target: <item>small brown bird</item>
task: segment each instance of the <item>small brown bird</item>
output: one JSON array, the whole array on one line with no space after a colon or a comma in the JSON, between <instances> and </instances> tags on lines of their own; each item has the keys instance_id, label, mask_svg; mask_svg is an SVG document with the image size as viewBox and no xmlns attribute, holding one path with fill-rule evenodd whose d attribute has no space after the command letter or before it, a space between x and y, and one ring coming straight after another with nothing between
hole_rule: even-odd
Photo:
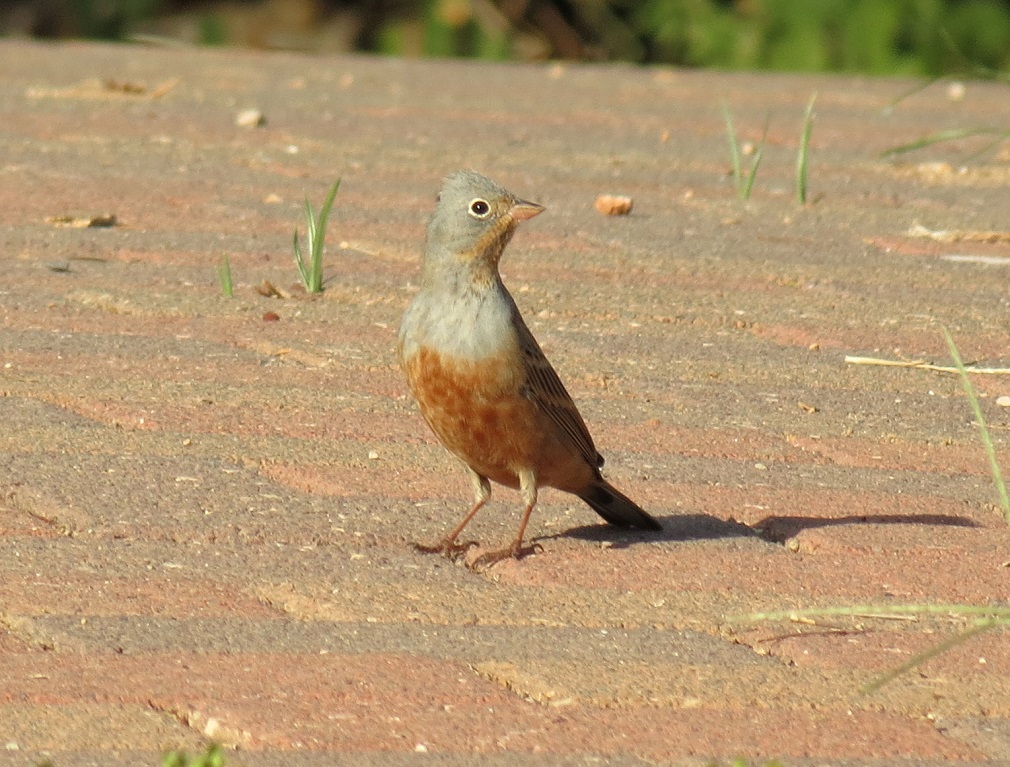
<instances>
[{"instance_id":1,"label":"small brown bird","mask_svg":"<svg viewBox=\"0 0 1010 767\"><path fill-rule=\"evenodd\" d=\"M420 290L405 313L399 332L399 355L411 390L424 418L441 442L468 467L475 493L475 503L458 526L437 544L417 548L457 558L473 544L457 544L458 536L492 494L489 480L520 490L526 504L516 539L509 547L479 556L471 566L476 568L530 552L521 545L540 486L550 486L579 496L610 524L654 530L662 529L655 519L601 477L603 461L576 406L522 318L498 271L499 261L519 222L541 214L544 206L519 199L489 179L471 171L459 171L446 178L427 229Z\"/></svg>"}]
</instances>

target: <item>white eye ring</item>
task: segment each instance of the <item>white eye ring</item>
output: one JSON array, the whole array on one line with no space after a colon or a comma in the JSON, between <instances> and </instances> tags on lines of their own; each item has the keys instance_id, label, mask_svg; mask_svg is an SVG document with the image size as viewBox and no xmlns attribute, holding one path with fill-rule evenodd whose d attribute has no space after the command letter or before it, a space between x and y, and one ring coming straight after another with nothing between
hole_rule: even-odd
<instances>
[{"instance_id":1,"label":"white eye ring","mask_svg":"<svg viewBox=\"0 0 1010 767\"><path fill-rule=\"evenodd\" d=\"M484 219L490 214L491 210L489 203L485 200L481 198L476 198L470 202L468 208L468 213L472 216L478 219Z\"/></svg>"}]
</instances>

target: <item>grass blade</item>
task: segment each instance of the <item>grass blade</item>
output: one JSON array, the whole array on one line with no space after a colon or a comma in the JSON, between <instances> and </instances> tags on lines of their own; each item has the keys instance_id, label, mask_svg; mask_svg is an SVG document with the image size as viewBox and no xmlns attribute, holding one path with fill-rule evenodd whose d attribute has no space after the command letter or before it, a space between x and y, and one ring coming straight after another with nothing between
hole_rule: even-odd
<instances>
[{"instance_id":1,"label":"grass blade","mask_svg":"<svg viewBox=\"0 0 1010 767\"><path fill-rule=\"evenodd\" d=\"M797 156L796 183L797 200L801 205L805 205L807 200L809 143L811 138L815 103L818 94L814 92L809 102L805 113L800 144Z\"/></svg>"},{"instance_id":2,"label":"grass blade","mask_svg":"<svg viewBox=\"0 0 1010 767\"><path fill-rule=\"evenodd\" d=\"M761 139L751 164L751 167L744 185L743 196L744 199L749 199L759 166L763 157L763 153L770 124L770 112L767 112Z\"/></svg>"},{"instance_id":3,"label":"grass blade","mask_svg":"<svg viewBox=\"0 0 1010 767\"><path fill-rule=\"evenodd\" d=\"M325 229L330 212L341 183L341 178L338 178L327 195L320 212L319 221L319 230Z\"/></svg>"},{"instance_id":4,"label":"grass blade","mask_svg":"<svg viewBox=\"0 0 1010 767\"><path fill-rule=\"evenodd\" d=\"M763 146L756 151L750 171L745 182L742 197L745 199L749 199L756 176L757 171L763 156Z\"/></svg>"},{"instance_id":5,"label":"grass blade","mask_svg":"<svg viewBox=\"0 0 1010 767\"><path fill-rule=\"evenodd\" d=\"M884 674L863 687L863 692L868 694L875 692L898 677L976 636L998 625L1005 625L1005 621L989 620L981 620L970 628L934 645Z\"/></svg>"},{"instance_id":6,"label":"grass blade","mask_svg":"<svg viewBox=\"0 0 1010 767\"><path fill-rule=\"evenodd\" d=\"M898 105L903 101L923 91L941 80L943 78L936 77L914 86L901 94L890 102L882 109L882 113L886 116L891 114Z\"/></svg>"},{"instance_id":7,"label":"grass blade","mask_svg":"<svg viewBox=\"0 0 1010 767\"><path fill-rule=\"evenodd\" d=\"M909 615L945 615L978 616L973 625L957 634L930 647L866 685L862 690L867 693L874 692L908 671L985 631L998 626L1010 626L1010 608L1003 607L964 605L895 605L879 606L865 605L845 607L800 609L752 614L732 617L731 620L761 621L786 620L823 616L875 617L880 618Z\"/></svg>"},{"instance_id":8,"label":"grass blade","mask_svg":"<svg viewBox=\"0 0 1010 767\"><path fill-rule=\"evenodd\" d=\"M220 288L223 296L230 298L234 297L234 289L232 272L228 255L224 254L221 258L218 265L218 276Z\"/></svg>"},{"instance_id":9,"label":"grass blade","mask_svg":"<svg viewBox=\"0 0 1010 767\"><path fill-rule=\"evenodd\" d=\"M761 162L770 123L770 113L766 113L765 123L760 141L745 177L743 170L742 149L736 135L735 127L730 113L724 102L721 107L726 129L726 134L730 152L734 181L739 199L746 200L750 197L756 177L757 172Z\"/></svg>"},{"instance_id":10,"label":"grass blade","mask_svg":"<svg viewBox=\"0 0 1010 767\"><path fill-rule=\"evenodd\" d=\"M1010 131L1005 131L1007 132L998 133L993 140L987 143L977 151L969 155L965 159L965 161L972 161L988 153L994 148L1010 137Z\"/></svg>"},{"instance_id":11,"label":"grass blade","mask_svg":"<svg viewBox=\"0 0 1010 767\"><path fill-rule=\"evenodd\" d=\"M302 283L307 287L308 283L308 271L302 253L299 241L298 233L296 228L293 238L293 249L294 259L296 263Z\"/></svg>"},{"instance_id":12,"label":"grass blade","mask_svg":"<svg viewBox=\"0 0 1010 767\"><path fill-rule=\"evenodd\" d=\"M952 358L960 376L963 388L967 396L980 432L980 436L986 452L1000 504L1006 523L1010 528L1010 501L992 440L985 422L979 403L978 398L964 365L956 345L947 329L943 326L942 331Z\"/></svg>"},{"instance_id":13,"label":"grass blade","mask_svg":"<svg viewBox=\"0 0 1010 767\"><path fill-rule=\"evenodd\" d=\"M307 197L305 198L305 213L307 225L307 231L306 235L307 245L307 250L309 254L309 262L311 263L312 254L315 250L314 242L317 231L317 224L315 214Z\"/></svg>"},{"instance_id":14,"label":"grass blade","mask_svg":"<svg viewBox=\"0 0 1010 767\"><path fill-rule=\"evenodd\" d=\"M341 182L339 177L332 187L325 200L319 214L315 232L317 236L313 242L313 247L310 253L310 262L313 286L315 287L315 292L321 291L323 282L323 248L327 221Z\"/></svg>"},{"instance_id":15,"label":"grass blade","mask_svg":"<svg viewBox=\"0 0 1010 767\"><path fill-rule=\"evenodd\" d=\"M722 103L722 109L730 152L734 179L739 197L743 198L742 189L742 175L740 149L736 136L732 118L725 103Z\"/></svg>"},{"instance_id":16,"label":"grass blade","mask_svg":"<svg viewBox=\"0 0 1010 767\"><path fill-rule=\"evenodd\" d=\"M733 620L756 621L792 620L801 617L861 616L866 617L890 615L948 615L971 616L1005 622L1010 622L1010 608L1002 607L950 604L936 605L889 605L885 606L863 605L843 607L811 608L748 614L734 617Z\"/></svg>"},{"instance_id":17,"label":"grass blade","mask_svg":"<svg viewBox=\"0 0 1010 767\"><path fill-rule=\"evenodd\" d=\"M883 159L910 152L939 143L983 135L995 135L999 139L1009 134L989 128L962 128L945 130L934 133L912 142L888 149L882 152L879 157Z\"/></svg>"}]
</instances>

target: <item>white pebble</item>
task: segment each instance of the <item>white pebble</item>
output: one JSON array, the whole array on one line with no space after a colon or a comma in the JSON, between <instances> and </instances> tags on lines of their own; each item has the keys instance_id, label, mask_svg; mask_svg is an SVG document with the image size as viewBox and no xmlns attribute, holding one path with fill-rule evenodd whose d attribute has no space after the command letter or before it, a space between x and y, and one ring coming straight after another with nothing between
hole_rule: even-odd
<instances>
[{"instance_id":1,"label":"white pebble","mask_svg":"<svg viewBox=\"0 0 1010 767\"><path fill-rule=\"evenodd\" d=\"M235 119L236 125L240 127L252 128L264 125L266 121L262 112L257 109L246 109L239 112Z\"/></svg>"}]
</instances>

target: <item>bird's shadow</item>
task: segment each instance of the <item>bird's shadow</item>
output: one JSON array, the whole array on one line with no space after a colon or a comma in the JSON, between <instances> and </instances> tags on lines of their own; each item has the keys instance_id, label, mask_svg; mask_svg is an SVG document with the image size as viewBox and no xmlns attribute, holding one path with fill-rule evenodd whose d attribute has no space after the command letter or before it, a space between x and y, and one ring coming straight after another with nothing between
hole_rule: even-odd
<instances>
[{"instance_id":1,"label":"bird's shadow","mask_svg":"<svg viewBox=\"0 0 1010 767\"><path fill-rule=\"evenodd\" d=\"M732 519L726 520L707 514L670 515L660 519L663 529L659 531L648 531L601 524L583 525L550 535L538 536L537 541L568 538L609 544L613 548L626 548L634 545L660 541L682 541L754 537L776 543L782 543L807 529L851 525L915 525L977 528L982 525L967 517L938 514L881 515L877 514L857 515L829 518L805 516L768 516L750 526Z\"/></svg>"},{"instance_id":2,"label":"bird's shadow","mask_svg":"<svg viewBox=\"0 0 1010 767\"><path fill-rule=\"evenodd\" d=\"M805 516L767 516L753 525L754 532L769 541L782 542L791 538L808 529L854 525L906 525L959 527L976 528L981 526L977 521L966 517L942 514L915 514L893 515L869 514L861 515L857 514L829 518Z\"/></svg>"},{"instance_id":3,"label":"bird's shadow","mask_svg":"<svg viewBox=\"0 0 1010 767\"><path fill-rule=\"evenodd\" d=\"M706 514L686 514L669 516L659 520L662 525L662 530L657 531L623 528L605 524L596 524L579 526L551 535L538 537L538 540L569 538L609 544L613 548L626 548L632 545L650 543L658 541L680 541L742 537L754 537L758 533L746 525L732 520L728 521Z\"/></svg>"}]
</instances>

